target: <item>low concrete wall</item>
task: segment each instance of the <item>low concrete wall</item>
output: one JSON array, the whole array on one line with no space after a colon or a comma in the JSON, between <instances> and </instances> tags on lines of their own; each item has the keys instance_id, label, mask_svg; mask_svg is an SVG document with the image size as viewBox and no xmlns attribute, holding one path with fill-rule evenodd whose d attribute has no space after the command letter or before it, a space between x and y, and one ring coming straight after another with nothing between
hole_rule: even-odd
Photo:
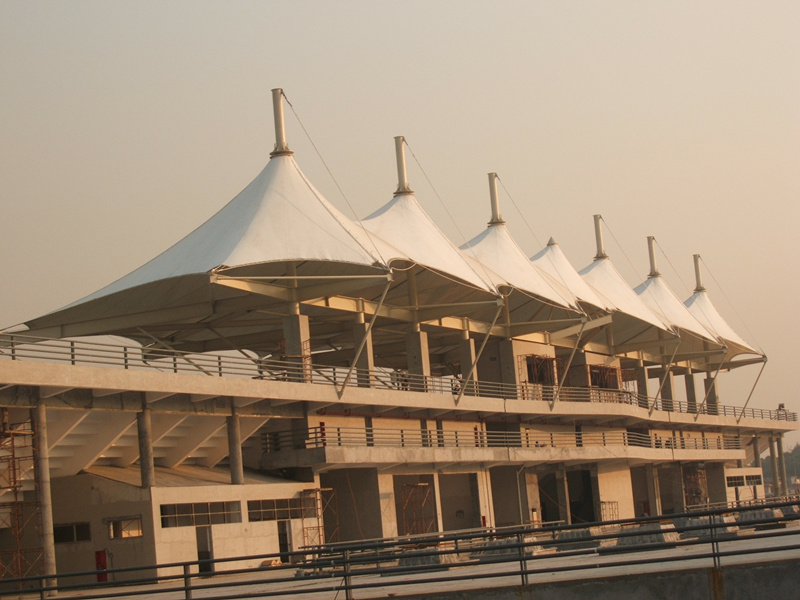
<instances>
[{"instance_id":1,"label":"low concrete wall","mask_svg":"<svg viewBox=\"0 0 800 600\"><path fill-rule=\"evenodd\" d=\"M758 598L794 598L800 585L800 573L795 561L724 567L716 578L712 569L698 569L655 574L645 574L532 585L433 593L395 597L404 600L630 600L670 600L678 598L682 600L750 600Z\"/></svg>"}]
</instances>

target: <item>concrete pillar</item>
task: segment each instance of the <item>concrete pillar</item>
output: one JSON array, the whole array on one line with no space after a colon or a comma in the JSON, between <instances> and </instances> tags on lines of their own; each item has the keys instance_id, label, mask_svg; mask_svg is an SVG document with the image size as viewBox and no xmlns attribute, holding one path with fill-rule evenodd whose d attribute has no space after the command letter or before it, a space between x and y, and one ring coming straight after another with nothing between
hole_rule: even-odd
<instances>
[{"instance_id":1,"label":"concrete pillar","mask_svg":"<svg viewBox=\"0 0 800 600\"><path fill-rule=\"evenodd\" d=\"M227 432L229 452L229 464L231 480L231 484L236 485L244 485L244 480L241 433L239 418L235 404L231 400L231 415L227 417Z\"/></svg>"},{"instance_id":2,"label":"concrete pillar","mask_svg":"<svg viewBox=\"0 0 800 600\"><path fill-rule=\"evenodd\" d=\"M357 369L356 378L358 387L372 387L372 378L371 374L374 369L374 357L371 331L368 331L368 325L365 321L363 313L359 313L356 318L356 322L353 328L353 338L356 351L366 337L363 348L355 363L355 368Z\"/></svg>"},{"instance_id":3,"label":"concrete pillar","mask_svg":"<svg viewBox=\"0 0 800 600\"><path fill-rule=\"evenodd\" d=\"M711 373L707 373L706 378L704 381L704 389L707 395L706 405L707 407L707 413L711 415L718 415L718 410L719 398L718 396L716 383Z\"/></svg>"},{"instance_id":4,"label":"concrete pillar","mask_svg":"<svg viewBox=\"0 0 800 600\"><path fill-rule=\"evenodd\" d=\"M662 515L660 486L658 476L658 470L651 464L645 465L645 471L647 483L647 488L648 502L650 509L650 516Z\"/></svg>"},{"instance_id":5,"label":"concrete pillar","mask_svg":"<svg viewBox=\"0 0 800 600\"><path fill-rule=\"evenodd\" d=\"M754 457L753 466L758 468L762 468L759 440L758 435L754 436L752 441L752 445L754 449Z\"/></svg>"},{"instance_id":6,"label":"concrete pillar","mask_svg":"<svg viewBox=\"0 0 800 600\"><path fill-rule=\"evenodd\" d=\"M310 335L309 320L306 315L302 315L298 313L283 318L283 329L286 357L286 361L293 364L289 376L289 380L308 382L311 376L310 363Z\"/></svg>"},{"instance_id":7,"label":"concrete pillar","mask_svg":"<svg viewBox=\"0 0 800 600\"><path fill-rule=\"evenodd\" d=\"M52 502L46 412L45 406L41 398L31 412L35 426L37 458L36 471L38 482L38 490L41 513L41 533L43 548L43 575L51 576L45 581L45 585L49 587L58 584L55 576L57 572L54 539L53 506ZM55 595L54 591L48 595Z\"/></svg>"},{"instance_id":8,"label":"concrete pillar","mask_svg":"<svg viewBox=\"0 0 800 600\"><path fill-rule=\"evenodd\" d=\"M695 382L693 373L685 373L684 378L688 408L688 412L693 413L697 413L697 403Z\"/></svg>"},{"instance_id":9,"label":"concrete pillar","mask_svg":"<svg viewBox=\"0 0 800 600\"><path fill-rule=\"evenodd\" d=\"M777 437L776 441L778 457L778 464L781 486L781 496L788 496L788 483L783 446L783 435Z\"/></svg>"},{"instance_id":10,"label":"concrete pillar","mask_svg":"<svg viewBox=\"0 0 800 600\"><path fill-rule=\"evenodd\" d=\"M377 477L381 517L382 537L396 537L398 533L397 515L396 500L394 490L394 480L393 475L378 472Z\"/></svg>"},{"instance_id":11,"label":"concrete pillar","mask_svg":"<svg viewBox=\"0 0 800 600\"><path fill-rule=\"evenodd\" d=\"M769 446L772 476L772 494L774 498L780 495L779 476L779 472L775 446L775 440L773 436L770 436L769 441Z\"/></svg>"},{"instance_id":12,"label":"concrete pillar","mask_svg":"<svg viewBox=\"0 0 800 600\"><path fill-rule=\"evenodd\" d=\"M562 468L556 472L557 501L559 508L559 520L565 521L565 524L572 524L569 496L569 488L566 470Z\"/></svg>"},{"instance_id":13,"label":"concrete pillar","mask_svg":"<svg viewBox=\"0 0 800 600\"><path fill-rule=\"evenodd\" d=\"M465 330L462 335L462 339L459 343L459 351L461 368L462 382L465 381L475 361L476 356L475 341L469 337L469 333ZM465 395L474 395L476 388L477 390L478 372L477 366L472 372L469 382L466 384Z\"/></svg>"},{"instance_id":14,"label":"concrete pillar","mask_svg":"<svg viewBox=\"0 0 800 600\"><path fill-rule=\"evenodd\" d=\"M674 411L674 406L673 402L674 396L674 374L670 371L666 373L666 378L661 391L662 409L666 411Z\"/></svg>"},{"instance_id":15,"label":"concrete pillar","mask_svg":"<svg viewBox=\"0 0 800 600\"><path fill-rule=\"evenodd\" d=\"M642 366L637 368L636 369L637 390L639 397L639 406L643 408L649 408L648 376L646 367Z\"/></svg>"},{"instance_id":16,"label":"concrete pillar","mask_svg":"<svg viewBox=\"0 0 800 600\"><path fill-rule=\"evenodd\" d=\"M542 516L542 512L538 479L538 474L534 472L529 472L526 470L522 473L523 477L523 483L525 487L525 494L527 498L527 505L528 510L527 517L531 523L537 523L541 522Z\"/></svg>"},{"instance_id":17,"label":"concrete pillar","mask_svg":"<svg viewBox=\"0 0 800 600\"><path fill-rule=\"evenodd\" d=\"M427 333L420 330L418 324L406 334L406 343L408 370L410 377L409 390L424 391L427 389L427 379L430 375L431 371L430 366L430 359Z\"/></svg>"},{"instance_id":18,"label":"concrete pillar","mask_svg":"<svg viewBox=\"0 0 800 600\"><path fill-rule=\"evenodd\" d=\"M481 526L490 527L494 527L496 523L495 518L493 501L491 489L491 483L490 474L488 469L481 469L476 474L476 481L478 490L478 499L481 521Z\"/></svg>"},{"instance_id":19,"label":"concrete pillar","mask_svg":"<svg viewBox=\"0 0 800 600\"><path fill-rule=\"evenodd\" d=\"M149 489L155 486L155 469L153 452L152 431L151 410L148 406L143 406L142 411L137 414L137 427L139 451L139 458L141 485L142 489Z\"/></svg>"}]
</instances>

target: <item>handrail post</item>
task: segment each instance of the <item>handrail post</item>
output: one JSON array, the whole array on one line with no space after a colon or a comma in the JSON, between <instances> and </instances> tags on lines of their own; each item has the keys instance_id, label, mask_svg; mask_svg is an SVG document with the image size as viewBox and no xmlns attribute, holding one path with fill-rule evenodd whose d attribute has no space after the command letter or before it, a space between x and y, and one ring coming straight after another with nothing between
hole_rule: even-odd
<instances>
[{"instance_id":1,"label":"handrail post","mask_svg":"<svg viewBox=\"0 0 800 600\"><path fill-rule=\"evenodd\" d=\"M351 583L350 570L350 555L349 550L343 550L343 568L344 574L343 581L343 585L345 592L345 600L353 600L352 591L350 587Z\"/></svg>"},{"instance_id":2,"label":"handrail post","mask_svg":"<svg viewBox=\"0 0 800 600\"><path fill-rule=\"evenodd\" d=\"M188 563L183 565L183 575L185 599L189 600L193 597L191 588L192 584L191 579L190 566Z\"/></svg>"},{"instance_id":3,"label":"handrail post","mask_svg":"<svg viewBox=\"0 0 800 600\"><path fill-rule=\"evenodd\" d=\"M522 532L518 532L517 535L517 540L519 545L518 549L520 558L520 565L521 581L523 586L527 586L529 582L527 570L526 565L526 559L524 543L524 536Z\"/></svg>"}]
</instances>

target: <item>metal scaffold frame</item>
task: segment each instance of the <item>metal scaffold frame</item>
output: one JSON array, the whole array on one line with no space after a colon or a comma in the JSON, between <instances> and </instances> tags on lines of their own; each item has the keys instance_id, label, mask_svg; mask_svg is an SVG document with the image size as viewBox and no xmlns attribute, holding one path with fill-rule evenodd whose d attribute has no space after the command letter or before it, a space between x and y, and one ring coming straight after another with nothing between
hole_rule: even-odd
<instances>
[{"instance_id":1,"label":"metal scaffold frame","mask_svg":"<svg viewBox=\"0 0 800 600\"><path fill-rule=\"evenodd\" d=\"M8 409L0 409L0 579L25 577L42 574L43 552L41 533L41 510L38 491L37 479L33 476L36 458L35 437L31 420L10 424ZM31 493L31 483L35 486L35 493Z\"/></svg>"},{"instance_id":2,"label":"metal scaffold frame","mask_svg":"<svg viewBox=\"0 0 800 600\"><path fill-rule=\"evenodd\" d=\"M304 546L309 547L321 546L327 543L335 543L340 541L338 513L338 507L335 490L330 488L305 489L301 494L301 512Z\"/></svg>"}]
</instances>

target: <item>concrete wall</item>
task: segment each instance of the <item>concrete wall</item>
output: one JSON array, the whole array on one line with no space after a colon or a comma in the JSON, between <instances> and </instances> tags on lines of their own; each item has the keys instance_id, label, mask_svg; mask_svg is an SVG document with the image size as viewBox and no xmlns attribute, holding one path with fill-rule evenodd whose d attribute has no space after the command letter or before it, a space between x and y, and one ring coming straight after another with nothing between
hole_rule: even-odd
<instances>
[{"instance_id":1,"label":"concrete wall","mask_svg":"<svg viewBox=\"0 0 800 600\"><path fill-rule=\"evenodd\" d=\"M56 564L59 573L95 570L95 551L106 551L108 568L119 568L139 565L150 565L156 563L154 523L151 510L148 491L135 487L87 474L80 474L72 477L54 478L51 483L54 501L53 516L55 526L89 522L92 540L56 544ZM110 539L108 522L114 518L142 517L143 536L134 538ZM145 573L118 574L117 579L134 578Z\"/></svg>"},{"instance_id":2,"label":"concrete wall","mask_svg":"<svg viewBox=\"0 0 800 600\"><path fill-rule=\"evenodd\" d=\"M213 555L215 559L251 555L279 553L277 521L248 522L247 500L283 499L297 497L302 490L310 487L308 483L288 482L241 485L200 485L192 487L157 487L151 489L152 497L151 518L154 525L156 552L156 562L164 563L198 560L196 530L195 526L161 527L160 505L165 504L180 504L192 502L222 502L241 501L242 522L210 525L213 548ZM302 519L292 519L291 526L292 549L297 549L303 545ZM244 561L235 561L218 565L217 570L259 567L261 559L251 559Z\"/></svg>"},{"instance_id":3,"label":"concrete wall","mask_svg":"<svg viewBox=\"0 0 800 600\"><path fill-rule=\"evenodd\" d=\"M597 470L597 483L599 494L598 502L616 503L618 514L615 518L622 519L633 518L635 515L633 495L633 487L630 469L626 465L598 463ZM601 518L605 515L599 514L597 518Z\"/></svg>"},{"instance_id":4,"label":"concrete wall","mask_svg":"<svg viewBox=\"0 0 800 600\"><path fill-rule=\"evenodd\" d=\"M720 483L725 486L725 501L729 502L742 501L765 498L764 478L761 467L751 467L735 468L726 466L723 470ZM727 487L727 477L745 477L745 485L740 487ZM747 476L761 476L762 485L747 485Z\"/></svg>"},{"instance_id":5,"label":"concrete wall","mask_svg":"<svg viewBox=\"0 0 800 600\"><path fill-rule=\"evenodd\" d=\"M477 473L459 473L455 474L438 474L442 520L442 531L450 531L476 528L481 526L481 510L477 478Z\"/></svg>"}]
</instances>

